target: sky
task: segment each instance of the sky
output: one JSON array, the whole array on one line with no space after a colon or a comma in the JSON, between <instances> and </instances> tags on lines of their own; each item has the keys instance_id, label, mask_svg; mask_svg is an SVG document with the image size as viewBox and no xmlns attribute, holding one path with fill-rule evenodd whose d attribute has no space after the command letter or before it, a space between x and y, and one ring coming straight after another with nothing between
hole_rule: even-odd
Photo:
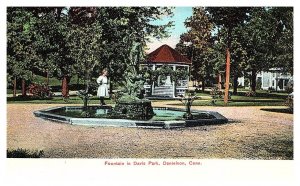
<instances>
[{"instance_id":1,"label":"sky","mask_svg":"<svg viewBox=\"0 0 300 186\"><path fill-rule=\"evenodd\" d=\"M164 44L166 44L174 48L179 41L180 37L181 34L187 31L186 27L184 26L184 22L188 17L192 16L192 7L175 7L175 9L173 11L173 17L165 17L161 20L158 20L153 23L156 24L165 24L170 21L174 21L174 25L173 27L169 29L170 33L170 37L168 38L160 39L152 38L150 43L147 43L147 47L150 49L146 52L151 52L160 46Z\"/></svg>"}]
</instances>

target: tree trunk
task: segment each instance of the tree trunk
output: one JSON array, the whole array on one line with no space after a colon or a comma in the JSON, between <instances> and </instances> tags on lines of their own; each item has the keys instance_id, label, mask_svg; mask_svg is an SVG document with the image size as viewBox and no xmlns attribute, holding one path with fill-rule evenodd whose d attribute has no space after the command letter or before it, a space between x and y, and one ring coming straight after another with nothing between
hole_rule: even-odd
<instances>
[{"instance_id":1,"label":"tree trunk","mask_svg":"<svg viewBox=\"0 0 300 186\"><path fill-rule=\"evenodd\" d=\"M251 80L251 90L255 92L256 90L256 70L254 69L252 69Z\"/></svg>"},{"instance_id":2,"label":"tree trunk","mask_svg":"<svg viewBox=\"0 0 300 186\"><path fill-rule=\"evenodd\" d=\"M49 83L49 71L47 69L46 76L46 85L48 89Z\"/></svg>"},{"instance_id":3,"label":"tree trunk","mask_svg":"<svg viewBox=\"0 0 300 186\"><path fill-rule=\"evenodd\" d=\"M85 77L86 79L85 84L86 82L85 87L85 92L88 93L89 91L90 81L90 77L89 72L86 72Z\"/></svg>"},{"instance_id":4,"label":"tree trunk","mask_svg":"<svg viewBox=\"0 0 300 186\"><path fill-rule=\"evenodd\" d=\"M109 79L109 94L112 95L113 91L113 84L110 78Z\"/></svg>"},{"instance_id":5,"label":"tree trunk","mask_svg":"<svg viewBox=\"0 0 300 186\"><path fill-rule=\"evenodd\" d=\"M79 75L77 75L77 85L76 86L78 91L79 89Z\"/></svg>"},{"instance_id":6,"label":"tree trunk","mask_svg":"<svg viewBox=\"0 0 300 186\"><path fill-rule=\"evenodd\" d=\"M46 75L46 87L48 91L49 89L49 70L47 70ZM49 90L48 96L50 97L50 92Z\"/></svg>"},{"instance_id":7,"label":"tree trunk","mask_svg":"<svg viewBox=\"0 0 300 186\"><path fill-rule=\"evenodd\" d=\"M13 84L13 97L16 97L16 91L17 83L17 79L18 78L14 77Z\"/></svg>"},{"instance_id":8,"label":"tree trunk","mask_svg":"<svg viewBox=\"0 0 300 186\"><path fill-rule=\"evenodd\" d=\"M238 78L237 74L234 74L233 86L234 90L233 88L233 94L236 95L237 95L238 83Z\"/></svg>"},{"instance_id":9,"label":"tree trunk","mask_svg":"<svg viewBox=\"0 0 300 186\"><path fill-rule=\"evenodd\" d=\"M202 92L206 91L205 90L205 81L206 80L202 79Z\"/></svg>"},{"instance_id":10,"label":"tree trunk","mask_svg":"<svg viewBox=\"0 0 300 186\"><path fill-rule=\"evenodd\" d=\"M90 79L89 72L86 72L85 77L85 81L86 79L85 84L86 82L85 87L86 85L85 90L85 92L83 96L83 100L84 104L83 109L86 110L87 110L88 106L88 101L89 87Z\"/></svg>"},{"instance_id":11,"label":"tree trunk","mask_svg":"<svg viewBox=\"0 0 300 186\"><path fill-rule=\"evenodd\" d=\"M224 101L225 105L227 105L229 97L229 89L230 73L230 56L231 40L232 29L230 26L228 29L227 41L226 58L226 71L225 84Z\"/></svg>"},{"instance_id":12,"label":"tree trunk","mask_svg":"<svg viewBox=\"0 0 300 186\"><path fill-rule=\"evenodd\" d=\"M71 78L67 76L64 76L62 80L62 96L65 98L69 97L69 89L68 85Z\"/></svg>"},{"instance_id":13,"label":"tree trunk","mask_svg":"<svg viewBox=\"0 0 300 186\"><path fill-rule=\"evenodd\" d=\"M222 86L221 81L222 83L221 73L219 73L218 76L218 87L220 91L222 88Z\"/></svg>"},{"instance_id":14,"label":"tree trunk","mask_svg":"<svg viewBox=\"0 0 300 186\"><path fill-rule=\"evenodd\" d=\"M226 53L226 73L225 84L225 88L224 103L227 104L228 102L229 88L230 72L230 53L229 48L227 48Z\"/></svg>"},{"instance_id":15,"label":"tree trunk","mask_svg":"<svg viewBox=\"0 0 300 186\"><path fill-rule=\"evenodd\" d=\"M22 79L22 96L26 96L26 84L25 79Z\"/></svg>"}]
</instances>

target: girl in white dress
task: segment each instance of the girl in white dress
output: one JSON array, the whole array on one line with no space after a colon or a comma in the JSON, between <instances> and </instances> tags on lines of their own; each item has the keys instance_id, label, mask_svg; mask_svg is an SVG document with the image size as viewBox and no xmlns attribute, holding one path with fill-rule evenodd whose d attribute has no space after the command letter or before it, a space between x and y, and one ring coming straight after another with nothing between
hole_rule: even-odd
<instances>
[{"instance_id":1,"label":"girl in white dress","mask_svg":"<svg viewBox=\"0 0 300 186\"><path fill-rule=\"evenodd\" d=\"M107 77L108 73L106 69L104 69L100 75L97 80L97 82L99 85L97 93L97 95L100 99L100 106L105 105L104 98L105 97L109 96L108 91L108 79Z\"/></svg>"}]
</instances>

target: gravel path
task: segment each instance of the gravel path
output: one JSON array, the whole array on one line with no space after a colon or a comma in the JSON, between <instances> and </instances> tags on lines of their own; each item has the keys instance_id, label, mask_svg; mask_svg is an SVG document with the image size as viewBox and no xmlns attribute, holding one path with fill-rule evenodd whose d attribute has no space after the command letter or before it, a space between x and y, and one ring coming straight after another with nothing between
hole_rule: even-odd
<instances>
[{"instance_id":1,"label":"gravel path","mask_svg":"<svg viewBox=\"0 0 300 186\"><path fill-rule=\"evenodd\" d=\"M293 115L290 114L270 112L259 110L263 107L193 107L193 109L217 111L229 119L229 123L223 125L205 126L190 128L168 130L160 129L123 128L111 127L96 127L76 126L48 121L33 116L33 111L49 107L58 106L53 104L49 105L43 104L7 104L7 149L13 149L22 148L34 151L39 150L44 150L44 157L60 158L213 158L236 159L293 159ZM153 106L165 106L173 101L168 102L153 102Z\"/></svg>"}]
</instances>

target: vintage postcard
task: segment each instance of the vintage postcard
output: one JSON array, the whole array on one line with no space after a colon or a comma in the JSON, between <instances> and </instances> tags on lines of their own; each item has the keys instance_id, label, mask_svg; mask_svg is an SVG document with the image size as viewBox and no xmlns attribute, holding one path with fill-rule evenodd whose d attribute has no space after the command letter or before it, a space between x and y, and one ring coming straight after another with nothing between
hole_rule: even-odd
<instances>
[{"instance_id":1,"label":"vintage postcard","mask_svg":"<svg viewBox=\"0 0 300 186\"><path fill-rule=\"evenodd\" d=\"M165 171L166 178L172 178L172 170L184 171L181 181L189 177L193 180L202 175L207 182L219 165L226 170L232 165L238 167L234 174L240 174L238 170L245 167L261 180L267 180L251 166L261 160L275 160L273 164L263 161L258 166L264 174L271 175L279 182L293 179L294 143L294 41L294 6L287 6L135 6L6 6L6 13L6 110L6 158L13 173L12 162L20 162L19 166L28 163L28 159L41 159L48 163L53 160L66 163L61 169L73 167L72 171L79 169L91 160L98 166L91 169L106 176L105 171L138 170L139 174L153 174L159 170ZM228 180L231 175L230 171L223 174L217 171L223 180ZM128 171L119 179L127 179Z\"/></svg>"}]
</instances>

